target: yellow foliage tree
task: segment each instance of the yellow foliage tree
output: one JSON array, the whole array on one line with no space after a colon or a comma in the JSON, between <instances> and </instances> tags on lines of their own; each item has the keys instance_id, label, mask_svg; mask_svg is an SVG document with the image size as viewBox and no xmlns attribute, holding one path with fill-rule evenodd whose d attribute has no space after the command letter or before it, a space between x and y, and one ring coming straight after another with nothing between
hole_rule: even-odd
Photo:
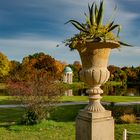
<instances>
[{"instance_id":1,"label":"yellow foliage tree","mask_svg":"<svg viewBox=\"0 0 140 140\"><path fill-rule=\"evenodd\" d=\"M1 51L0 53L0 78L2 78L7 75L8 75L10 69L9 64L10 64L8 59Z\"/></svg>"},{"instance_id":2,"label":"yellow foliage tree","mask_svg":"<svg viewBox=\"0 0 140 140\"><path fill-rule=\"evenodd\" d=\"M65 66L59 61L56 60L54 63L54 65L56 69L56 74L58 75L62 73L64 69Z\"/></svg>"}]
</instances>

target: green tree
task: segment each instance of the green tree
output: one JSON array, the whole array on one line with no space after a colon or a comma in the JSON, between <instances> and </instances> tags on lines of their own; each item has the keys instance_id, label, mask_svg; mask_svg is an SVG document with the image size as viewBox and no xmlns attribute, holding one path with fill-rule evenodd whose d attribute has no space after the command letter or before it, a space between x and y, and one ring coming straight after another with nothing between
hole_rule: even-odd
<instances>
[{"instance_id":1,"label":"green tree","mask_svg":"<svg viewBox=\"0 0 140 140\"><path fill-rule=\"evenodd\" d=\"M79 73L82 67L82 66L79 61L74 61L74 63L73 64L69 64L69 65L71 68L73 72L73 81L76 82L80 81Z\"/></svg>"}]
</instances>

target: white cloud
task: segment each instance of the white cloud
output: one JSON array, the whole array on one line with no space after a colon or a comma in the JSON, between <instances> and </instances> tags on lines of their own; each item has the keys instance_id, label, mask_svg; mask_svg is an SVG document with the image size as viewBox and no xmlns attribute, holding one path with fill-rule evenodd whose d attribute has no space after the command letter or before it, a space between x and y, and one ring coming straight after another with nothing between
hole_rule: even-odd
<instances>
[{"instance_id":1,"label":"white cloud","mask_svg":"<svg viewBox=\"0 0 140 140\"><path fill-rule=\"evenodd\" d=\"M16 60L20 61L24 58L23 57L39 52L43 52L50 55L56 59L58 60L65 61L69 63L73 63L73 61L77 60L81 60L80 59L78 52L76 51L71 52L69 49L70 48L65 47L62 45L59 46L61 47L56 47L56 45L60 43L60 41L47 39L42 38L38 37L34 38L23 37L21 40L21 38L13 39L0 39L0 50L11 60ZM116 49L113 49L110 58L109 65L111 64L121 66L129 66L133 65L135 66L140 65L139 61L140 59L140 47L136 46L138 47L123 47L120 51Z\"/></svg>"},{"instance_id":2,"label":"white cloud","mask_svg":"<svg viewBox=\"0 0 140 140\"><path fill-rule=\"evenodd\" d=\"M130 56L139 56L140 58L140 46L135 46L137 47L123 47L118 50L118 49L111 50L113 51L111 52L115 55L119 55L128 56L132 55Z\"/></svg>"},{"instance_id":3,"label":"white cloud","mask_svg":"<svg viewBox=\"0 0 140 140\"><path fill-rule=\"evenodd\" d=\"M70 52L69 48L65 47L63 46L65 45L60 45L60 47L56 47L57 44L60 44L60 41L47 39L42 38L38 37L32 38L24 37L21 39L22 38L12 39L0 39L0 50L11 60L16 60L20 61L24 58L23 57L39 52L43 52L53 57L58 60L63 61L65 61L69 63L73 63L73 61L78 60L80 59L78 53L76 52Z\"/></svg>"},{"instance_id":4,"label":"white cloud","mask_svg":"<svg viewBox=\"0 0 140 140\"><path fill-rule=\"evenodd\" d=\"M20 3L16 0L17 2L12 4L16 7L16 4L20 6L22 10L15 8L18 11L23 12L23 17L27 14L30 18L29 14L35 18L29 25L34 25L34 21L38 25L35 21L40 20L44 23L45 18L45 22L49 22L53 25L51 30L47 35L47 30L49 27L44 24L38 24L43 25L38 32L37 27L31 26L33 30L26 30L25 32L21 30L18 33L19 37L15 36L14 31L12 35L16 37L13 39L0 39L0 50L11 59L22 60L22 58L28 55L38 52L43 52L48 54L57 59L66 61L71 64L75 60L80 60L78 53L74 52L69 52L68 48L61 46L58 48L55 46L68 37L65 37L66 34L68 36L75 31L73 27L68 25L69 26L64 26L63 23L72 18L82 21L84 20L84 12L88 12L88 3L92 4L93 0L88 0L84 1L80 0L68 0L70 1L63 0L59 0L58 4L55 0L37 1L39 0L30 0L28 4L28 2L24 2ZM138 38L140 34L135 36L131 35L128 37L129 31L134 30L135 26L131 23L139 17L139 13L132 13L131 11L127 11L122 8L117 1L113 0L105 0L105 10L106 16L110 16L116 3L118 6L118 12L116 16L116 23L122 24L122 34L124 38L131 40L134 38ZM125 47L119 52L118 50L113 51L111 55L111 63L119 65L129 65L133 64L139 65L140 55L140 47L129 48ZM62 31L63 36L60 36L60 40L54 40L53 36L49 37L51 32L56 38L55 33ZM4 16L8 14L4 14L2 22L4 22ZM29 9L25 11L24 7ZM42 36L37 36L36 34L40 34ZM16 19L12 19L15 20L14 24L16 23ZM0 18L0 23L2 23L1 20ZM12 18L7 18L10 20ZM30 32L31 33L27 33L27 31ZM130 45L132 43L129 41ZM10 22L6 22L10 24ZM42 33L46 33L45 35ZM138 47L138 41L137 44ZM58 37L59 39L59 34Z\"/></svg>"},{"instance_id":5,"label":"white cloud","mask_svg":"<svg viewBox=\"0 0 140 140\"><path fill-rule=\"evenodd\" d=\"M22 60L22 58L28 55L38 52L46 52L50 53L50 55L54 56L55 54L56 45L58 44L58 41L41 39L33 38L35 39L31 38L33 39L22 38L24 39L0 39L0 50L11 59L15 59Z\"/></svg>"},{"instance_id":6,"label":"white cloud","mask_svg":"<svg viewBox=\"0 0 140 140\"><path fill-rule=\"evenodd\" d=\"M110 57L110 61L109 65L110 64L121 66L123 67L124 66L133 66L131 65L136 66L140 66L140 46L136 46L138 47L123 47L119 50L116 49L112 50L112 52Z\"/></svg>"}]
</instances>

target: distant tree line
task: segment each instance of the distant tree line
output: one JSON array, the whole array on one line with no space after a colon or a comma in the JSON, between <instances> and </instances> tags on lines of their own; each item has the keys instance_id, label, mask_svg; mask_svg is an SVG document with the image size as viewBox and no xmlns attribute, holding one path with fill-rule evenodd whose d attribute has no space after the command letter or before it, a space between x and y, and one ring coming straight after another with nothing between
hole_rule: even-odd
<instances>
[{"instance_id":1,"label":"distant tree line","mask_svg":"<svg viewBox=\"0 0 140 140\"><path fill-rule=\"evenodd\" d=\"M82 68L82 66L80 62L75 60L73 64L66 64L68 63L58 61L51 57L50 55L42 53L43 52L33 54L23 58L22 62L21 63L15 60L11 61L9 61L7 57L2 53L0 51L0 79L1 81L5 79L8 75L8 77L11 76L18 74L22 75L22 77L30 77L36 73L39 70L46 72L58 78L59 80L62 79L63 71L65 66L67 65L72 68L73 74L73 81L76 82L80 81L79 73ZM110 72L110 76L109 80L112 81L114 81L126 83L140 83L140 66L134 67L119 67L112 65L108 66L108 68Z\"/></svg>"},{"instance_id":2,"label":"distant tree line","mask_svg":"<svg viewBox=\"0 0 140 140\"><path fill-rule=\"evenodd\" d=\"M42 53L36 53L32 55L30 55L26 57L24 57L21 63L15 60L9 61L6 56L2 53L0 53L0 77L1 83L5 78L6 80L6 77L18 75L20 74L22 78L32 77L37 71L47 72L48 74L53 75L53 76L58 78L59 79L61 78L65 64L64 64L61 62L56 60L50 56L41 52Z\"/></svg>"},{"instance_id":3,"label":"distant tree line","mask_svg":"<svg viewBox=\"0 0 140 140\"><path fill-rule=\"evenodd\" d=\"M109 81L111 81L122 82L123 84L130 83L140 83L140 66L136 67L119 67L111 65L107 67L109 68L108 69L110 72L110 76ZM80 79L79 75L80 71L82 68L82 66L79 61L75 61L73 64L69 64L70 67L72 68L74 76L73 77L73 78L75 82L80 81Z\"/></svg>"},{"instance_id":4,"label":"distant tree line","mask_svg":"<svg viewBox=\"0 0 140 140\"><path fill-rule=\"evenodd\" d=\"M110 79L108 80L112 81L116 81L126 83L140 83L140 66L136 67L123 67L121 68L116 66L110 65L109 67L108 65L108 69L110 72Z\"/></svg>"}]
</instances>

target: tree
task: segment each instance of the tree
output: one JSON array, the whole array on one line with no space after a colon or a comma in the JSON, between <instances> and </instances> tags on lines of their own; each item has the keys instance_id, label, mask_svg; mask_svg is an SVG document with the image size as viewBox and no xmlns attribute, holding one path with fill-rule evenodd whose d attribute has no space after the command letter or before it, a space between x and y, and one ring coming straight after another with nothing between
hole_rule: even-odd
<instances>
[{"instance_id":1,"label":"tree","mask_svg":"<svg viewBox=\"0 0 140 140\"><path fill-rule=\"evenodd\" d=\"M18 99L21 101L21 102L25 107L26 112L21 120L21 123L28 125L39 123L44 119L47 119L48 115L49 112L53 110L55 106L59 101L60 98L63 93L63 89L61 84L60 86L60 83L56 83L56 78L49 74L49 73L39 70L29 79L23 79L22 75L18 75L18 74L10 78L7 82L7 86L9 90L11 95L13 95Z\"/></svg>"},{"instance_id":2,"label":"tree","mask_svg":"<svg viewBox=\"0 0 140 140\"><path fill-rule=\"evenodd\" d=\"M10 62L10 69L9 74L11 75L15 75L17 71L18 72L21 68L21 66L20 62L16 61L17 60L13 60L11 61Z\"/></svg>"},{"instance_id":3,"label":"tree","mask_svg":"<svg viewBox=\"0 0 140 140\"><path fill-rule=\"evenodd\" d=\"M8 75L10 69L9 66L9 61L7 57L1 52L0 53L0 78L3 78Z\"/></svg>"},{"instance_id":4,"label":"tree","mask_svg":"<svg viewBox=\"0 0 140 140\"><path fill-rule=\"evenodd\" d=\"M108 80L113 81L123 82L121 83L125 84L127 81L127 76L125 72L119 67L118 67L111 65L108 67L108 69L110 72L110 79Z\"/></svg>"},{"instance_id":5,"label":"tree","mask_svg":"<svg viewBox=\"0 0 140 140\"><path fill-rule=\"evenodd\" d=\"M137 74L137 81L140 82L140 66L138 66L137 68L136 66Z\"/></svg>"},{"instance_id":6,"label":"tree","mask_svg":"<svg viewBox=\"0 0 140 140\"><path fill-rule=\"evenodd\" d=\"M61 74L63 70L63 64L62 64L58 61L57 61L53 58L50 56L43 53L36 53L32 55L30 55L27 57L23 58L22 65L22 66L25 71L26 68L26 73L30 73L30 74L34 72L32 71L40 70L47 71L49 73L54 75L55 76L61 76Z\"/></svg>"},{"instance_id":7,"label":"tree","mask_svg":"<svg viewBox=\"0 0 140 140\"><path fill-rule=\"evenodd\" d=\"M139 73L137 68L134 68L133 66L131 67L123 67L122 70L126 73L127 77L127 82L132 82L130 83L134 82L137 82L138 78L138 73Z\"/></svg>"},{"instance_id":8,"label":"tree","mask_svg":"<svg viewBox=\"0 0 140 140\"><path fill-rule=\"evenodd\" d=\"M56 75L61 75L62 71L63 72L65 65L63 65L60 61L56 61L55 60L54 65L56 68Z\"/></svg>"},{"instance_id":9,"label":"tree","mask_svg":"<svg viewBox=\"0 0 140 140\"><path fill-rule=\"evenodd\" d=\"M80 81L79 73L82 67L82 66L79 61L74 61L74 63L73 64L69 64L69 68L70 66L73 72L73 81L75 82Z\"/></svg>"}]
</instances>

